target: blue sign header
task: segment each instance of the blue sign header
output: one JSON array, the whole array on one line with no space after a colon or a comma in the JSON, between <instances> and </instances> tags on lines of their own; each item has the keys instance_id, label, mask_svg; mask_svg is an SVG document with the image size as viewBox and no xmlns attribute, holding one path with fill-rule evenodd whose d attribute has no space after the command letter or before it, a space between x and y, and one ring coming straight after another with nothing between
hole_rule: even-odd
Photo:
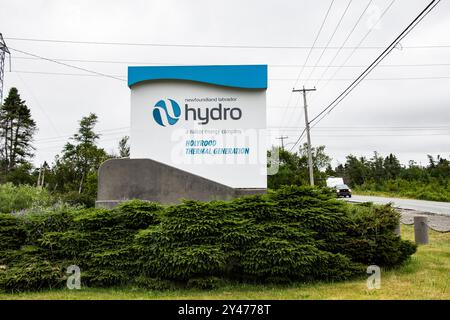
<instances>
[{"instance_id":1,"label":"blue sign header","mask_svg":"<svg viewBox=\"0 0 450 320\"><path fill-rule=\"evenodd\" d=\"M128 67L128 86L130 87L141 82L159 80L179 80L192 81L211 84L221 86L250 89L267 89L267 65L206 65L204 66L132 66Z\"/></svg>"}]
</instances>

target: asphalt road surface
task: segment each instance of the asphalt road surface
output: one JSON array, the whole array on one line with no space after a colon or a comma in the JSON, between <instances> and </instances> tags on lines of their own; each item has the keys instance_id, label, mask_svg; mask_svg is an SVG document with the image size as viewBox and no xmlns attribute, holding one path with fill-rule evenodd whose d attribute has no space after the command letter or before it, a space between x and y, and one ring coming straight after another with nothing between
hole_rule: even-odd
<instances>
[{"instance_id":1,"label":"asphalt road surface","mask_svg":"<svg viewBox=\"0 0 450 320\"><path fill-rule=\"evenodd\" d=\"M402 209L406 209L413 210L425 213L431 213L448 216L450 217L450 202L440 202L420 200L394 198L371 196L352 195L352 198L346 198L346 200L357 202L372 202L376 204L386 204L392 202L394 207Z\"/></svg>"}]
</instances>

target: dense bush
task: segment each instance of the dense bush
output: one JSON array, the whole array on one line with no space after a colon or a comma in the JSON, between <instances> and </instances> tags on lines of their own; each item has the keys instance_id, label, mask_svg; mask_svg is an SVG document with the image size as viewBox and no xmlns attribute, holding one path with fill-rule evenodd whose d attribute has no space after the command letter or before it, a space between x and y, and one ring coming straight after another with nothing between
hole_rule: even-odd
<instances>
[{"instance_id":1,"label":"dense bush","mask_svg":"<svg viewBox=\"0 0 450 320\"><path fill-rule=\"evenodd\" d=\"M26 209L34 207L41 207L48 206L52 204L53 200L49 193L46 189L42 188L34 187L26 185L16 186L11 183L7 183L5 184L0 184L0 213L9 213Z\"/></svg>"},{"instance_id":2,"label":"dense bush","mask_svg":"<svg viewBox=\"0 0 450 320\"><path fill-rule=\"evenodd\" d=\"M13 254L12 252L19 249L25 243L26 235L25 229L23 225L20 220L16 217L10 214L0 214L0 266L4 263L7 257Z\"/></svg>"},{"instance_id":3,"label":"dense bush","mask_svg":"<svg viewBox=\"0 0 450 320\"><path fill-rule=\"evenodd\" d=\"M384 194L408 198L435 201L441 201L450 202L450 180L440 180L432 178L425 182L423 181L411 181L398 178L400 179L394 179L388 180L382 183L367 182L353 189L356 192L375 195Z\"/></svg>"},{"instance_id":4,"label":"dense bush","mask_svg":"<svg viewBox=\"0 0 450 320\"><path fill-rule=\"evenodd\" d=\"M217 287L224 281L271 282L286 283L291 281L340 280L365 273L366 265L395 266L406 260L416 250L414 245L397 237L393 232L399 220L398 213L388 206L353 206L334 199L334 195L326 189L303 187L286 187L264 196L250 196L226 202L222 201L203 202L186 201L181 204L165 207L144 201L129 201L112 210L100 209L75 209L60 207L52 211L28 214L19 218L9 215L0 215L0 237L2 244L4 270L0 272L0 289L8 291L46 288L63 286L66 268L73 263L81 268L83 285L95 286L136 285L151 289L168 289L182 287L208 289Z\"/></svg>"}]
</instances>

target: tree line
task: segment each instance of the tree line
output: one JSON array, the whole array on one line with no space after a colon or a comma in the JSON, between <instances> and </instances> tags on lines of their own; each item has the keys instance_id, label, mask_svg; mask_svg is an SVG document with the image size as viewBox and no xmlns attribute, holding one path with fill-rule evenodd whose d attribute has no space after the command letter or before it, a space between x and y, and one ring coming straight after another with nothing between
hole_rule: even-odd
<instances>
[{"instance_id":1,"label":"tree line","mask_svg":"<svg viewBox=\"0 0 450 320\"><path fill-rule=\"evenodd\" d=\"M340 164L333 168L331 164L331 159L325 152L325 146L320 146L312 149L315 181L317 185L326 186L326 177L342 177L345 183L357 192L376 195L380 194L438 201L450 201L450 160L440 155L436 157L429 155L427 165L421 165L412 160L406 165L402 165L395 154L391 153L384 157L375 151L372 157L358 157L351 154L346 157L345 163ZM284 185L309 185L307 147L305 143L297 152L290 152L279 148L279 170L277 174L268 176L268 186L272 189L277 189Z\"/></svg>"},{"instance_id":2,"label":"tree line","mask_svg":"<svg viewBox=\"0 0 450 320\"><path fill-rule=\"evenodd\" d=\"M98 121L98 117L92 113L82 118L79 122L78 130L68 141L50 165L46 162L38 168L34 167L31 161L34 155L33 139L37 129L36 123L32 118L30 110L26 105L26 101L22 100L17 88L12 87L0 108L0 183L10 182L16 185L27 184L46 188L54 194L59 196L63 201L75 204L94 205L97 191L97 171L101 163L110 158L129 157L128 135L119 140L118 154L109 154L97 145L100 135L95 132L95 126Z\"/></svg>"},{"instance_id":3,"label":"tree line","mask_svg":"<svg viewBox=\"0 0 450 320\"><path fill-rule=\"evenodd\" d=\"M37 130L37 126L25 101L21 99L17 88L11 88L8 95L0 107L0 183L10 182L16 185L35 185L43 187L65 202L93 206L95 202L97 191L97 172L101 163L110 158L129 157L128 135L119 140L118 154L110 154L97 145L100 135L94 131L99 118L92 113L82 118L77 131L67 142L51 164L45 163L37 169L31 162L34 155L33 139ZM348 155L345 162L332 168L331 159L325 152L325 146L312 147L315 182L319 185L325 186L327 176L342 177L348 185L360 192L385 192L409 197L433 200L450 201L450 160L440 156L434 157L428 154L428 164L424 166L411 161L406 165L402 165L396 156L392 153L384 157L375 152L371 158ZM268 176L268 187L273 190L285 185L309 185L307 148L305 144L295 152L279 149L278 174Z\"/></svg>"}]
</instances>

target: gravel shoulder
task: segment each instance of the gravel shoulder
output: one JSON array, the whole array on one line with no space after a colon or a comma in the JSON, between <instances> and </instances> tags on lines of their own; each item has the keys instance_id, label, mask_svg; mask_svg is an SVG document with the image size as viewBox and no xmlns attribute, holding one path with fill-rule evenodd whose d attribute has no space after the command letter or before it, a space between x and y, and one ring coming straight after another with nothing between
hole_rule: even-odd
<instances>
[{"instance_id":1,"label":"gravel shoulder","mask_svg":"<svg viewBox=\"0 0 450 320\"><path fill-rule=\"evenodd\" d=\"M436 231L443 232L450 232L450 216L424 212L413 210L401 209L397 209L401 214L401 223L409 225L414 224L413 220L415 216L426 216L428 219L428 227Z\"/></svg>"}]
</instances>

